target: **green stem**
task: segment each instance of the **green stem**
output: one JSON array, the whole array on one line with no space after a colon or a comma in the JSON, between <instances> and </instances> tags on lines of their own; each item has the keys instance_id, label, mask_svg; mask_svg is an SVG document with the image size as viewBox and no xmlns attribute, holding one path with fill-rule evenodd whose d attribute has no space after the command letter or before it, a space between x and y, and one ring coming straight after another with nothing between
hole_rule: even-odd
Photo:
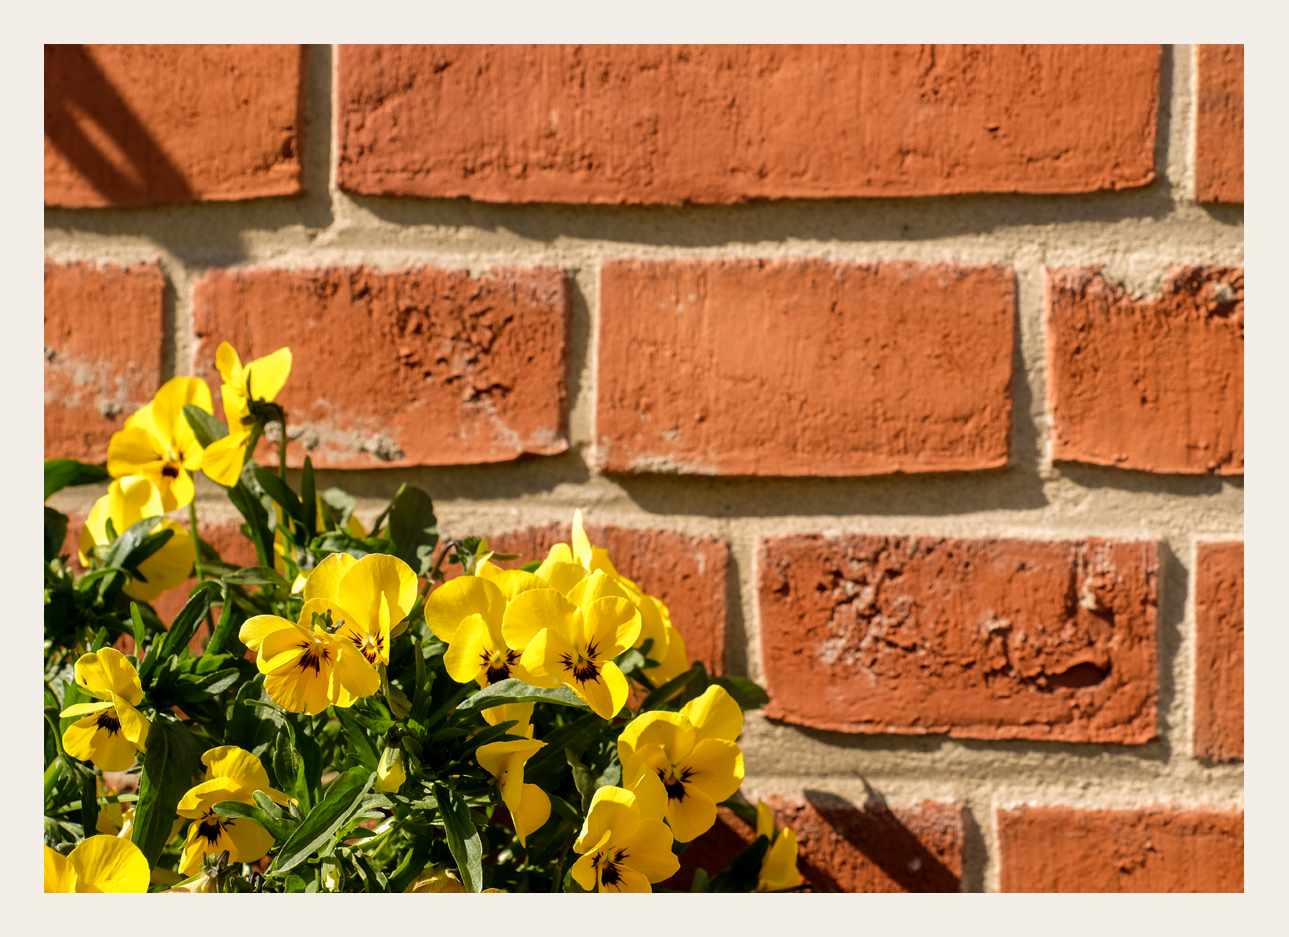
<instances>
[{"instance_id":1,"label":"green stem","mask_svg":"<svg viewBox=\"0 0 1289 937\"><path fill-rule=\"evenodd\" d=\"M281 433L279 443L279 476L284 483L287 479L287 447L288 443L287 430L287 418L283 410L280 424L281 428Z\"/></svg>"},{"instance_id":2,"label":"green stem","mask_svg":"<svg viewBox=\"0 0 1289 937\"><path fill-rule=\"evenodd\" d=\"M189 507L190 531L194 549L194 563L199 581L204 581L204 573L201 566L201 556L200 543L198 531L198 517L195 505L195 494L193 500L189 502Z\"/></svg>"}]
</instances>

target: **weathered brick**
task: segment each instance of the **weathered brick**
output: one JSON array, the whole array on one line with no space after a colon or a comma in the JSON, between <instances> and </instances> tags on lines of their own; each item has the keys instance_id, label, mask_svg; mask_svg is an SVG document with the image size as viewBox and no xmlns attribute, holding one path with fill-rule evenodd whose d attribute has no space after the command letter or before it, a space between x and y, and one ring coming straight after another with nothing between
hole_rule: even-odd
<instances>
[{"instance_id":1,"label":"weathered brick","mask_svg":"<svg viewBox=\"0 0 1289 937\"><path fill-rule=\"evenodd\" d=\"M757 199L943 195L972 192L1068 193L1141 186L1153 181L1160 60L1159 46L748 46L564 46L341 46L338 63L339 184L344 190L372 195L474 198L483 201L658 204L734 203Z\"/></svg>"},{"instance_id":2,"label":"weathered brick","mask_svg":"<svg viewBox=\"0 0 1289 937\"><path fill-rule=\"evenodd\" d=\"M511 460L525 454L552 455L567 450L566 407L571 303L568 279L558 267L494 268L475 278L466 271L424 267L385 272L363 266L306 270L256 269L210 271L195 285L195 372L218 388L221 379L213 364L219 342L230 341L245 362L286 345L293 350L293 370L279 400L287 409L290 434L300 434L288 455L290 465L301 465L307 453L317 468L465 464ZM276 465L276 447L265 446L263 462Z\"/></svg>"},{"instance_id":3,"label":"weathered brick","mask_svg":"<svg viewBox=\"0 0 1289 937\"><path fill-rule=\"evenodd\" d=\"M121 428L125 417L148 402L161 384L165 280L157 263L139 263L126 267L85 263L57 264L46 259L44 273L45 310L44 314L45 378L44 442L46 458L74 458L92 462L105 461L109 437Z\"/></svg>"},{"instance_id":4,"label":"weathered brick","mask_svg":"<svg viewBox=\"0 0 1289 937\"><path fill-rule=\"evenodd\" d=\"M45 45L45 205L65 207L102 207L292 195L301 192L304 48L296 45Z\"/></svg>"},{"instance_id":5,"label":"weathered brick","mask_svg":"<svg viewBox=\"0 0 1289 937\"><path fill-rule=\"evenodd\" d=\"M1008 464L1016 285L1008 268L897 263L863 264L816 259L722 260L631 260L605 263L601 275L597 440L602 468L617 472L675 472L740 475L860 475L997 468Z\"/></svg>"},{"instance_id":6,"label":"weathered brick","mask_svg":"<svg viewBox=\"0 0 1289 937\"><path fill-rule=\"evenodd\" d=\"M1059 807L1022 807L997 812L1001 892L1242 892L1244 888L1244 816L1242 810L1215 811L1210 808L1175 810L1160 806L1135 810L1081 810Z\"/></svg>"},{"instance_id":7,"label":"weathered brick","mask_svg":"<svg viewBox=\"0 0 1289 937\"><path fill-rule=\"evenodd\" d=\"M1196 621L1195 723L1194 756L1221 762L1235 762L1244 760L1244 543L1240 542L1201 542L1196 545L1195 617Z\"/></svg>"},{"instance_id":8,"label":"weathered brick","mask_svg":"<svg viewBox=\"0 0 1289 937\"><path fill-rule=\"evenodd\" d=\"M1244 45L1198 45L1197 50L1196 158L1195 187L1197 201L1244 203Z\"/></svg>"},{"instance_id":9,"label":"weathered brick","mask_svg":"<svg viewBox=\"0 0 1289 937\"><path fill-rule=\"evenodd\" d=\"M697 537L670 530L638 529L587 523L585 528L592 544L606 548L616 568L646 591L662 600L668 607L673 625L682 633L690 660L702 660L711 674L724 674L725 660L729 548L727 542L709 537ZM553 544L570 541L571 527L566 524L549 524L488 535L490 549L503 553L519 553L523 560L499 564L508 568L544 558Z\"/></svg>"},{"instance_id":10,"label":"weathered brick","mask_svg":"<svg viewBox=\"0 0 1289 937\"><path fill-rule=\"evenodd\" d=\"M1157 557L1155 544L1090 540L1075 542L801 534L760 540L757 557L762 661L770 700L766 716L809 727L850 732L910 734L937 733L980 739L1024 738L1074 742L1145 743L1157 735L1156 606Z\"/></svg>"},{"instance_id":11,"label":"weathered brick","mask_svg":"<svg viewBox=\"0 0 1289 937\"><path fill-rule=\"evenodd\" d=\"M891 808L881 802L859 807L837 796L819 792L808 792L806 801L769 796L765 800L775 813L777 828L792 827L798 838L798 868L809 885L818 892L960 892L965 841L963 807L926 801L914 808ZM681 870L661 887L689 891L695 869L702 868L713 877L755 839L755 829L727 808L719 808L716 827L692 843L680 856Z\"/></svg>"},{"instance_id":12,"label":"weathered brick","mask_svg":"<svg viewBox=\"0 0 1289 937\"><path fill-rule=\"evenodd\" d=\"M1048 399L1053 421L1052 458L1161 473L1241 475L1244 470L1244 342L1243 267L1176 267L1171 269L1158 299L1133 299L1125 290L1109 283L1093 268L1059 268L1046 272Z\"/></svg>"}]
</instances>

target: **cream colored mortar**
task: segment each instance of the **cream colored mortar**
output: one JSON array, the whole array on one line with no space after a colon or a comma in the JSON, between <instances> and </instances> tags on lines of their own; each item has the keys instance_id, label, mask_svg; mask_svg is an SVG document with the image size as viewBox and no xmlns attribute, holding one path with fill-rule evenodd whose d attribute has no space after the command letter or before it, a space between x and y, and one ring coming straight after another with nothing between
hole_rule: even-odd
<instances>
[{"instance_id":1,"label":"cream colored mortar","mask_svg":"<svg viewBox=\"0 0 1289 937\"><path fill-rule=\"evenodd\" d=\"M1142 295L1156 294L1173 264L1243 264L1243 209L1205 208L1193 203L1194 50L1176 45L1166 59L1158 164L1167 170L1146 190L1059 197L1006 196L774 203L727 207L637 208L490 205L450 201L355 198L334 188L334 56L327 46L310 50L303 198L195 206L46 212L45 255L55 260L160 261L174 290L173 373L192 373L192 282L210 266L318 267L359 263L389 269L422 264L482 270L492 265L553 264L567 269L575 285L569 453L511 465L322 472L322 484L339 484L360 497L360 515L373 518L403 480L420 485L434 497L442 531L452 536L568 520L579 506L596 522L632 527L663 527L727 540L732 553L728 667L760 679L755 552L758 537L817 531L1053 539L1100 536L1160 542L1160 740L1143 746L971 741L932 736L854 736L798 729L749 715L744 736L748 793L796 796L816 788L862 803L873 797L908 806L926 799L964 804L971 811L964 889L997 890L996 809L1022 803L1127 808L1163 802L1243 807L1243 766L1207 766L1191 757L1194 650L1194 541L1243 537L1243 479L1151 475L1090 466L1051 465L1044 360L1043 267L1103 263L1106 275ZM792 257L1002 264L1015 270L1019 288L1019 369L1015 379L1011 467L999 472L847 479L731 479L689 476L606 477L594 468L594 423L600 263L614 257ZM203 518L234 516L217 487L202 480L197 501ZM86 511L99 491L78 489L56 495L55 506Z\"/></svg>"}]
</instances>

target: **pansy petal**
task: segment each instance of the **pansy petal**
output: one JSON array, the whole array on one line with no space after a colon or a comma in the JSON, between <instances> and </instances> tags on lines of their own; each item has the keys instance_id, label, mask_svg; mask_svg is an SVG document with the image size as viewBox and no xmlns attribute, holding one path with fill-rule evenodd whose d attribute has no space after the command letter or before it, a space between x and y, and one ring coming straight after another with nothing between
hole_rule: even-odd
<instances>
[{"instance_id":1,"label":"pansy petal","mask_svg":"<svg viewBox=\"0 0 1289 937\"><path fill-rule=\"evenodd\" d=\"M118 698L116 708L117 717L120 724L120 732L141 752L146 752L145 742L150 728L150 722L132 705L122 698Z\"/></svg>"},{"instance_id":2,"label":"pansy petal","mask_svg":"<svg viewBox=\"0 0 1289 937\"><path fill-rule=\"evenodd\" d=\"M656 770L644 759L635 759L634 768L629 771L624 767L624 786L635 794L642 821L647 818L660 820L664 818L668 799L666 790Z\"/></svg>"},{"instance_id":3,"label":"pansy petal","mask_svg":"<svg viewBox=\"0 0 1289 937\"><path fill-rule=\"evenodd\" d=\"M70 893L76 890L76 876L74 867L69 859L61 855L48 846L44 846L44 893Z\"/></svg>"},{"instance_id":4,"label":"pansy petal","mask_svg":"<svg viewBox=\"0 0 1289 937\"><path fill-rule=\"evenodd\" d=\"M188 789L179 801L176 812L179 816L191 819L199 819L207 813L215 803L225 800L238 800L241 787L235 780L225 777L212 777Z\"/></svg>"},{"instance_id":5,"label":"pansy petal","mask_svg":"<svg viewBox=\"0 0 1289 937\"><path fill-rule=\"evenodd\" d=\"M602 666L598 681L575 685L583 690L589 706L603 718L612 720L621 710L631 692L625 676L614 662L610 661Z\"/></svg>"},{"instance_id":6,"label":"pansy petal","mask_svg":"<svg viewBox=\"0 0 1289 937\"><path fill-rule=\"evenodd\" d=\"M290 629L295 631L299 630L296 624L284 618L271 615L259 615L248 619L244 622L239 630L239 640L251 650L258 653L265 638L273 633Z\"/></svg>"},{"instance_id":7,"label":"pansy petal","mask_svg":"<svg viewBox=\"0 0 1289 937\"><path fill-rule=\"evenodd\" d=\"M619 759L624 765L633 753L646 745L657 744L663 748L672 764L677 763L690 752L694 743L694 731L682 714L659 711L651 711L636 717L623 729L618 741Z\"/></svg>"},{"instance_id":8,"label":"pansy petal","mask_svg":"<svg viewBox=\"0 0 1289 937\"><path fill-rule=\"evenodd\" d=\"M683 706L680 711L694 727L696 743L704 739L711 738L735 741L740 734L743 724L742 710L725 689L717 684L711 684L703 694Z\"/></svg>"},{"instance_id":9,"label":"pansy petal","mask_svg":"<svg viewBox=\"0 0 1289 937\"><path fill-rule=\"evenodd\" d=\"M615 865L616 874L611 883L603 868L601 869L600 884L600 891L604 893L622 893L645 894L651 893L652 889L648 880L645 876L628 865Z\"/></svg>"},{"instance_id":10,"label":"pansy petal","mask_svg":"<svg viewBox=\"0 0 1289 937\"><path fill-rule=\"evenodd\" d=\"M283 347L265 356L248 363L243 370L250 383L251 396L257 400L273 401L288 379L292 363L292 354L289 348Z\"/></svg>"},{"instance_id":11,"label":"pansy petal","mask_svg":"<svg viewBox=\"0 0 1289 937\"><path fill-rule=\"evenodd\" d=\"M293 672L266 674L264 687L271 699L288 712L298 713L306 710L311 694L311 687L307 685L309 680L323 683L325 691L326 680L319 680L311 675L307 677L297 677Z\"/></svg>"},{"instance_id":12,"label":"pansy petal","mask_svg":"<svg viewBox=\"0 0 1289 937\"><path fill-rule=\"evenodd\" d=\"M459 683L467 683L479 677L486 667L493 648L488 627L482 616L475 614L467 617L460 624L443 658L445 668L452 679Z\"/></svg>"},{"instance_id":13,"label":"pansy petal","mask_svg":"<svg viewBox=\"0 0 1289 937\"><path fill-rule=\"evenodd\" d=\"M628 855L625 861L629 867L643 875L652 883L665 881L679 870L679 862L672 850L673 835L670 829L659 819L641 819L636 833L627 846Z\"/></svg>"},{"instance_id":14,"label":"pansy petal","mask_svg":"<svg viewBox=\"0 0 1289 937\"><path fill-rule=\"evenodd\" d=\"M525 681L534 686L552 688L560 686L565 669L562 665L563 659L575 654L572 645L560 635L548 629L542 629L523 651L520 661L521 666L527 673L529 679Z\"/></svg>"},{"instance_id":15,"label":"pansy petal","mask_svg":"<svg viewBox=\"0 0 1289 937\"><path fill-rule=\"evenodd\" d=\"M592 548L584 529L581 509L575 510L572 527L571 538L571 546L574 562L589 569L592 556Z\"/></svg>"},{"instance_id":16,"label":"pansy petal","mask_svg":"<svg viewBox=\"0 0 1289 937\"><path fill-rule=\"evenodd\" d=\"M521 846L526 846L526 837L541 828L548 821L551 811L551 806L549 798L545 791L535 784L525 783L522 788L518 809L511 809L512 818Z\"/></svg>"},{"instance_id":17,"label":"pansy petal","mask_svg":"<svg viewBox=\"0 0 1289 937\"><path fill-rule=\"evenodd\" d=\"M568 562L553 562L549 560L536 570L536 575L547 583L549 587L563 594L567 594L588 575L587 570L579 564Z\"/></svg>"},{"instance_id":18,"label":"pansy petal","mask_svg":"<svg viewBox=\"0 0 1289 937\"><path fill-rule=\"evenodd\" d=\"M803 878L797 867L798 845L794 831L789 827L785 827L771 845L763 859L758 881L758 891L774 891L795 888L802 884Z\"/></svg>"},{"instance_id":19,"label":"pansy petal","mask_svg":"<svg viewBox=\"0 0 1289 937\"><path fill-rule=\"evenodd\" d=\"M89 693L101 699L110 699L113 694L113 688L97 653L87 653L78 658L75 664L75 681L83 689Z\"/></svg>"},{"instance_id":20,"label":"pansy petal","mask_svg":"<svg viewBox=\"0 0 1289 937\"><path fill-rule=\"evenodd\" d=\"M347 648L341 648L335 658L332 673L332 701L343 707L351 705L352 701L375 694L380 689L380 678L378 673L366 660L360 652ZM336 691L340 687L351 699L346 701L345 696Z\"/></svg>"},{"instance_id":21,"label":"pansy petal","mask_svg":"<svg viewBox=\"0 0 1289 937\"><path fill-rule=\"evenodd\" d=\"M230 862L241 863L253 863L264 857L273 845L274 839L264 828L250 820L242 818L223 820L226 832L234 847L230 852Z\"/></svg>"},{"instance_id":22,"label":"pansy petal","mask_svg":"<svg viewBox=\"0 0 1289 937\"><path fill-rule=\"evenodd\" d=\"M405 618L417 596L417 578L415 572L402 560L395 556L383 554L371 554L359 560L343 574L337 586L336 602L358 620L370 633L375 634L383 627L387 629Z\"/></svg>"},{"instance_id":23,"label":"pansy petal","mask_svg":"<svg viewBox=\"0 0 1289 937\"><path fill-rule=\"evenodd\" d=\"M148 430L140 426L131 426L123 429L114 434L109 441L106 464L108 473L115 478L144 474L146 470L155 465L158 472L161 468L159 464L165 455L164 451L158 451L159 446L158 441Z\"/></svg>"},{"instance_id":24,"label":"pansy petal","mask_svg":"<svg viewBox=\"0 0 1289 937\"><path fill-rule=\"evenodd\" d=\"M609 848L628 841L634 834L639 825L639 813L634 794L620 787L604 786L595 791L580 834L574 845L575 852L585 853L592 843L600 843L599 849ZM609 838L604 839L606 832Z\"/></svg>"},{"instance_id":25,"label":"pansy petal","mask_svg":"<svg viewBox=\"0 0 1289 937\"><path fill-rule=\"evenodd\" d=\"M324 598L335 602L338 586L341 578L358 561L352 556L345 553L331 553L310 572L304 588L303 595L305 599Z\"/></svg>"},{"instance_id":26,"label":"pansy petal","mask_svg":"<svg viewBox=\"0 0 1289 937\"><path fill-rule=\"evenodd\" d=\"M515 721L519 724L510 730L510 734L518 735L527 733L531 737L532 728L531 722L536 703L512 703L484 708L481 713L486 722L494 726L507 721Z\"/></svg>"},{"instance_id":27,"label":"pansy petal","mask_svg":"<svg viewBox=\"0 0 1289 937\"><path fill-rule=\"evenodd\" d=\"M744 763L740 747L729 740L708 738L696 743L689 755L679 762L678 770L688 769L691 779L686 786L700 789L716 802L725 801L737 791L744 777Z\"/></svg>"},{"instance_id":28,"label":"pansy petal","mask_svg":"<svg viewBox=\"0 0 1289 937\"><path fill-rule=\"evenodd\" d=\"M107 688L113 695L124 699L133 705L138 705L142 702L143 694L141 683L137 671L124 654L112 647L103 647L97 654L105 676Z\"/></svg>"},{"instance_id":29,"label":"pansy petal","mask_svg":"<svg viewBox=\"0 0 1289 937\"><path fill-rule=\"evenodd\" d=\"M186 528L170 520L163 520L156 532L167 530L173 531L171 537L158 551L139 564L139 571L147 581L132 580L123 590L127 596L140 601L151 602L164 593L183 584L193 572L195 554L190 534Z\"/></svg>"},{"instance_id":30,"label":"pansy petal","mask_svg":"<svg viewBox=\"0 0 1289 937\"><path fill-rule=\"evenodd\" d=\"M139 748L120 731L112 732L100 726L92 741L93 749L90 759L101 771L108 772L126 771L134 763Z\"/></svg>"},{"instance_id":31,"label":"pansy petal","mask_svg":"<svg viewBox=\"0 0 1289 937\"><path fill-rule=\"evenodd\" d=\"M533 573L518 569L497 571L488 578L501 590L507 602L511 601L518 595L529 590L549 588L548 582Z\"/></svg>"},{"instance_id":32,"label":"pansy petal","mask_svg":"<svg viewBox=\"0 0 1289 937\"><path fill-rule=\"evenodd\" d=\"M227 342L221 342L217 349L215 359L216 367L225 382L236 383L241 376L242 367L239 355L231 344Z\"/></svg>"},{"instance_id":33,"label":"pansy petal","mask_svg":"<svg viewBox=\"0 0 1289 937\"><path fill-rule=\"evenodd\" d=\"M94 714L69 725L63 734L62 740L64 749L68 755L82 761L88 761L93 757L95 749L95 739L99 730L98 715Z\"/></svg>"},{"instance_id":34,"label":"pansy petal","mask_svg":"<svg viewBox=\"0 0 1289 937\"><path fill-rule=\"evenodd\" d=\"M225 487L234 487L238 482L243 465L245 448L249 440L249 433L235 431L224 437L214 441L203 451L200 466L202 471L212 480Z\"/></svg>"},{"instance_id":35,"label":"pansy petal","mask_svg":"<svg viewBox=\"0 0 1289 937\"><path fill-rule=\"evenodd\" d=\"M661 685L679 676L689 669L690 665L684 638L678 630L668 625L666 630L668 636L666 656L660 663L658 667L650 669L649 676L656 685Z\"/></svg>"},{"instance_id":36,"label":"pansy petal","mask_svg":"<svg viewBox=\"0 0 1289 937\"><path fill-rule=\"evenodd\" d=\"M506 608L506 601L498 586L478 576L460 576L437 587L427 598L424 608L425 619L432 632L441 640L450 643L461 622L470 615L478 614L486 621L501 620Z\"/></svg>"},{"instance_id":37,"label":"pansy petal","mask_svg":"<svg viewBox=\"0 0 1289 937\"><path fill-rule=\"evenodd\" d=\"M146 892L149 881L149 865L141 850L128 840L106 835L95 835L87 838L74 848L68 857L76 871L78 891L85 892L139 893Z\"/></svg>"},{"instance_id":38,"label":"pansy petal","mask_svg":"<svg viewBox=\"0 0 1289 937\"><path fill-rule=\"evenodd\" d=\"M633 645L640 631L641 617L637 608L627 598L607 597L592 602L585 608L583 626L587 645L596 647L596 659L613 659Z\"/></svg>"},{"instance_id":39,"label":"pansy petal","mask_svg":"<svg viewBox=\"0 0 1289 937\"><path fill-rule=\"evenodd\" d=\"M60 718L76 716L82 716L90 714L95 714L113 708L113 702L109 700L90 703L84 703L76 704L63 710L59 714Z\"/></svg>"},{"instance_id":40,"label":"pansy petal","mask_svg":"<svg viewBox=\"0 0 1289 937\"><path fill-rule=\"evenodd\" d=\"M505 642L512 649L524 651L541 630L550 629L566 643L572 644L581 630L579 613L576 607L557 591L549 588L524 591L505 606L502 622L502 631Z\"/></svg>"},{"instance_id":41,"label":"pansy petal","mask_svg":"<svg viewBox=\"0 0 1289 937\"><path fill-rule=\"evenodd\" d=\"M585 892L596 892L598 884L596 867L594 862L595 852L580 856L571 869L571 876Z\"/></svg>"},{"instance_id":42,"label":"pansy petal","mask_svg":"<svg viewBox=\"0 0 1289 937\"><path fill-rule=\"evenodd\" d=\"M183 412L184 406L191 404L208 413L212 413L210 388L200 377L177 376L167 381L157 392L151 403L153 420L157 438L178 450L180 428L189 428Z\"/></svg>"},{"instance_id":43,"label":"pansy petal","mask_svg":"<svg viewBox=\"0 0 1289 937\"><path fill-rule=\"evenodd\" d=\"M677 842L689 842L711 829L717 818L716 802L704 792L690 785L685 785L685 797L669 799L667 810L667 819Z\"/></svg>"},{"instance_id":44,"label":"pansy petal","mask_svg":"<svg viewBox=\"0 0 1289 937\"><path fill-rule=\"evenodd\" d=\"M168 485L164 483L168 477L163 474L162 497L163 504L168 512L187 505L193 500L195 492L194 483L191 476L185 468L177 468L177 475L168 479Z\"/></svg>"},{"instance_id":45,"label":"pansy petal","mask_svg":"<svg viewBox=\"0 0 1289 937\"><path fill-rule=\"evenodd\" d=\"M592 603L607 597L621 598L629 602L629 597L620 585L602 571L597 570L588 574L569 590L568 599L580 608L584 614Z\"/></svg>"},{"instance_id":46,"label":"pansy petal","mask_svg":"<svg viewBox=\"0 0 1289 937\"><path fill-rule=\"evenodd\" d=\"M642 647L646 641L652 641L647 657L658 662L665 660L669 637L667 623L669 619L665 605L652 596L642 596L636 603L641 616L641 627L633 647Z\"/></svg>"},{"instance_id":47,"label":"pansy petal","mask_svg":"<svg viewBox=\"0 0 1289 937\"><path fill-rule=\"evenodd\" d=\"M207 767L207 778L226 778L250 792L267 789L270 785L270 779L260 759L251 753L237 746L226 745L210 749L202 755L202 761Z\"/></svg>"}]
</instances>

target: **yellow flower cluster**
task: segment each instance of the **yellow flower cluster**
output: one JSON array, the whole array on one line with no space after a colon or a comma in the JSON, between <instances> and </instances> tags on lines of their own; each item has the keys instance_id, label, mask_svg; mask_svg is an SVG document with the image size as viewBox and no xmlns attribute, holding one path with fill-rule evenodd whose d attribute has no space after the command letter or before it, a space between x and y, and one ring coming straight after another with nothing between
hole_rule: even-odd
<instances>
[{"instance_id":1,"label":"yellow flower cluster","mask_svg":"<svg viewBox=\"0 0 1289 937\"><path fill-rule=\"evenodd\" d=\"M443 659L449 674L459 682L477 681L483 687L514 676L532 685L550 688L567 686L602 718L611 719L623 708L629 694L627 680L613 659L628 649L651 641L648 657L658 665L645 671L657 685L688 669L684 641L672 624L665 605L615 569L604 550L590 545L578 510L573 521L572 544L556 544L535 573L500 569L486 561L475 576L462 576L439 587L425 603L425 618L433 633L450 646Z\"/></svg>"},{"instance_id":2,"label":"yellow flower cluster","mask_svg":"<svg viewBox=\"0 0 1289 937\"><path fill-rule=\"evenodd\" d=\"M107 494L98 500L89 513L78 544L80 563L87 567L94 546L110 544L109 523L118 535L145 518L158 517L158 529L174 530L174 535L162 548L139 564L140 576L122 589L129 598L149 602L188 579L196 554L184 527L161 516L192 503L195 492L193 474L200 469L224 487L236 485L251 434L250 402L272 402L289 375L292 353L286 347L244 366L231 345L221 343L215 361L223 379L221 398L230 433L203 450L184 414L184 407L191 404L207 414L213 413L211 392L205 381L192 377L175 377L165 383L148 404L126 418L123 428L109 440L106 468L113 479Z\"/></svg>"}]
</instances>

